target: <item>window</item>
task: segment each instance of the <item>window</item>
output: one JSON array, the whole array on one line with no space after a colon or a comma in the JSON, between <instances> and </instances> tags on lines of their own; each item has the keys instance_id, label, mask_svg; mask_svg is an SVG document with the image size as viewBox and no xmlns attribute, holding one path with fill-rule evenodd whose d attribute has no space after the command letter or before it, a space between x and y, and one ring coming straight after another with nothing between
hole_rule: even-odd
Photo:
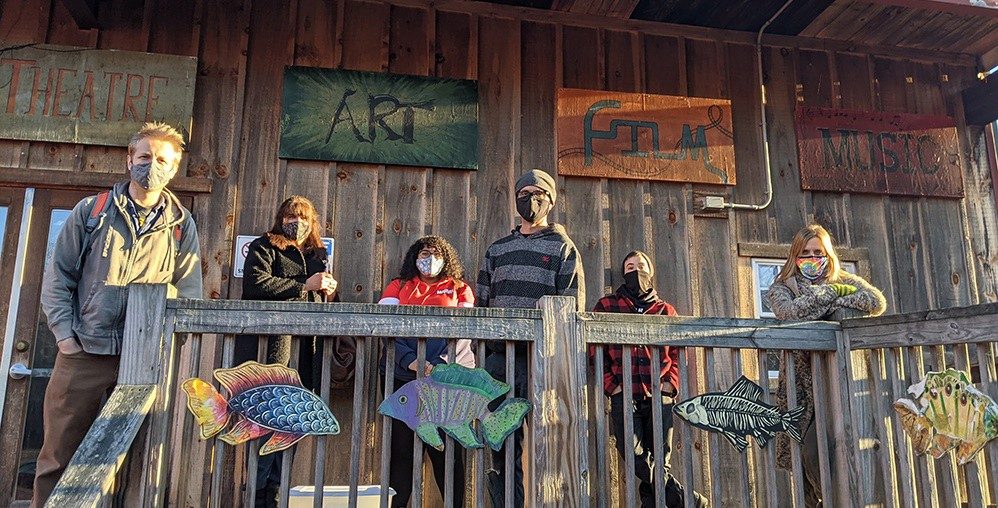
<instances>
[{"instance_id":1,"label":"window","mask_svg":"<svg viewBox=\"0 0 998 508\"><path fill-rule=\"evenodd\" d=\"M753 290L755 302L755 318L773 318L776 316L772 312L765 297L765 293L774 281L785 263L785 259L761 258L752 258ZM842 269L853 274L857 273L856 263L851 261L841 261Z\"/></svg>"}]
</instances>

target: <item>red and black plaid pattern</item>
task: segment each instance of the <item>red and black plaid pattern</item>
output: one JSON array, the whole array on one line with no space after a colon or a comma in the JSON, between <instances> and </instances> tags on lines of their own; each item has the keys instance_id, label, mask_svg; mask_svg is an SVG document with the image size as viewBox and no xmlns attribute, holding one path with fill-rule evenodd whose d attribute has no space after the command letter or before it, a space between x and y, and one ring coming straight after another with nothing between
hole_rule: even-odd
<instances>
[{"instance_id":1,"label":"red and black plaid pattern","mask_svg":"<svg viewBox=\"0 0 998 508\"><path fill-rule=\"evenodd\" d=\"M594 307L593 312L626 313L640 313L652 315L677 315L675 307L660 299L646 308L640 307L625 294L618 290L616 294L606 296L600 299ZM632 350L631 362L632 366L632 393L637 397L646 397L652 393L652 372L655 370L652 365L651 348L647 346L631 346ZM603 347L604 363L603 381L605 394L609 396L619 387L623 387L623 347L618 345L608 345ZM678 360L678 349L662 346L659 371L663 392L671 393L678 389L679 383ZM589 346L590 362L595 357L596 346Z\"/></svg>"}]
</instances>

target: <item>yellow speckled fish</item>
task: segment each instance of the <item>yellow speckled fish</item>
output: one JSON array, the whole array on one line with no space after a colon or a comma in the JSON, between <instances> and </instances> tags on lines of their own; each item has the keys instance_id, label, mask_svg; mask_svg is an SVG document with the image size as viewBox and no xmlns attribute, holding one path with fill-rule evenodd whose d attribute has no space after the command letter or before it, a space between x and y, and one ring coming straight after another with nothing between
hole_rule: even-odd
<instances>
[{"instance_id":1,"label":"yellow speckled fish","mask_svg":"<svg viewBox=\"0 0 998 508\"><path fill-rule=\"evenodd\" d=\"M961 465L968 463L992 439L998 436L998 404L987 395L976 389L963 371L948 369L942 372L929 372L921 382L908 387L915 400L899 399L893 405L900 417L902 427L909 436L917 453L926 453L938 459L948 451L955 448L958 461Z\"/></svg>"}]
</instances>

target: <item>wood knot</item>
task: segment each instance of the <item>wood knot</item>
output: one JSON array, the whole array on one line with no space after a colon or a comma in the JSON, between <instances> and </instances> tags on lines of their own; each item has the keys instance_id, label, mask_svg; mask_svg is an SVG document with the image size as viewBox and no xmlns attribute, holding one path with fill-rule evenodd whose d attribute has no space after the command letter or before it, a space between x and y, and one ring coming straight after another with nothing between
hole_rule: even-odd
<instances>
[{"instance_id":1,"label":"wood knot","mask_svg":"<svg viewBox=\"0 0 998 508\"><path fill-rule=\"evenodd\" d=\"M395 220L393 224L393 229L396 234L401 233L403 226L401 220Z\"/></svg>"},{"instance_id":2,"label":"wood knot","mask_svg":"<svg viewBox=\"0 0 998 508\"><path fill-rule=\"evenodd\" d=\"M345 180L347 177L348 176L346 172L342 171L338 171L336 175L338 179L343 180Z\"/></svg>"},{"instance_id":3,"label":"wood knot","mask_svg":"<svg viewBox=\"0 0 998 508\"><path fill-rule=\"evenodd\" d=\"M355 238L359 238L358 239L363 237L363 231L358 229L354 231Z\"/></svg>"},{"instance_id":4,"label":"wood knot","mask_svg":"<svg viewBox=\"0 0 998 508\"><path fill-rule=\"evenodd\" d=\"M952 284L955 286L959 285L960 281L960 277L958 273L954 272L951 275Z\"/></svg>"},{"instance_id":5,"label":"wood knot","mask_svg":"<svg viewBox=\"0 0 998 508\"><path fill-rule=\"evenodd\" d=\"M668 214L668 222L673 225L674 225L678 222L678 218L676 213L674 210L670 210Z\"/></svg>"},{"instance_id":6,"label":"wood knot","mask_svg":"<svg viewBox=\"0 0 998 508\"><path fill-rule=\"evenodd\" d=\"M363 286L361 284L357 284L354 289L355 289L355 291L359 293L360 292L363 290Z\"/></svg>"}]
</instances>

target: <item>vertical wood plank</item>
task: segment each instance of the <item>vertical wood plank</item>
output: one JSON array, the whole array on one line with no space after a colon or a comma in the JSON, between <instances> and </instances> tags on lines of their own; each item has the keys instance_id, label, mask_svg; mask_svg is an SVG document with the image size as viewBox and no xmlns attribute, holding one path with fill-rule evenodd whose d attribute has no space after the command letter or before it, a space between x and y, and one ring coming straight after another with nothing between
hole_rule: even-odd
<instances>
[{"instance_id":1,"label":"vertical wood plank","mask_svg":"<svg viewBox=\"0 0 998 508\"><path fill-rule=\"evenodd\" d=\"M473 281L480 261L476 251L472 246L473 242L492 241L488 239L478 239L472 232L471 225L473 213L472 208L475 197L471 191L472 171L436 170L433 175L432 233L446 238L455 247L466 271L468 280ZM436 18L436 45L435 56L437 77L463 79L476 79L478 71L478 33L477 18L464 13L438 12ZM482 159L479 153L480 167Z\"/></svg>"},{"instance_id":2,"label":"vertical wood plank","mask_svg":"<svg viewBox=\"0 0 998 508\"><path fill-rule=\"evenodd\" d=\"M694 490L694 476L693 472L694 464L694 436L693 427L680 419L676 419L679 429L680 441L685 445L680 449L684 458L680 472L680 476L683 486L688 491ZM679 368L681 380L678 390L678 401L688 400L693 394L690 388L694 383L696 375L694 370L690 368L689 357L696 358L696 352L691 348L683 348L679 353ZM693 496L688 494L684 499L685 508L695 508Z\"/></svg>"},{"instance_id":3,"label":"vertical wood plank","mask_svg":"<svg viewBox=\"0 0 998 508\"><path fill-rule=\"evenodd\" d=\"M520 76L520 24L514 20L495 18L480 18L479 23L479 45L478 70L479 92L479 170L474 174L473 186L477 191L475 240L475 260L481 260L489 244L499 238L508 235L512 217L515 213L513 205L513 186L516 178L522 173L521 168L516 168L519 143L521 81Z\"/></svg>"},{"instance_id":4,"label":"vertical wood plank","mask_svg":"<svg viewBox=\"0 0 998 508\"><path fill-rule=\"evenodd\" d=\"M352 416L350 452L349 497L348 502L349 508L356 508L358 501L358 492L357 488L360 478L361 472L362 420L363 412L355 409ZM354 400L362 400L365 391L364 386L366 377L364 369L358 368L355 373L354 382ZM359 337L357 344L357 365L364 365L366 361L366 352L368 348L369 337ZM400 450L400 453L405 453L405 450Z\"/></svg>"},{"instance_id":5,"label":"vertical wood plank","mask_svg":"<svg viewBox=\"0 0 998 508\"><path fill-rule=\"evenodd\" d=\"M593 362L593 384L595 432L596 466L595 474L591 474L592 481L591 485L596 494L597 508L605 508L610 506L608 493L611 483L608 466L607 456L610 452L608 435L607 412L608 402L603 389L604 358L605 346L601 345L595 345L595 354Z\"/></svg>"},{"instance_id":6,"label":"vertical wood plank","mask_svg":"<svg viewBox=\"0 0 998 508\"><path fill-rule=\"evenodd\" d=\"M563 179L557 176L554 127L555 123L557 78L559 73L560 59L556 26L551 24L524 21L521 26L521 111L520 130L521 146L519 162L519 170L524 171L535 168L544 170L556 178L560 190L564 187ZM553 221L565 223L559 215L560 206L556 206L549 217Z\"/></svg>"},{"instance_id":7,"label":"vertical wood plank","mask_svg":"<svg viewBox=\"0 0 998 508\"><path fill-rule=\"evenodd\" d=\"M604 294L609 282L605 280L606 243L610 240L603 237L603 191L600 179L571 177L564 179L564 191L558 199L564 203L565 222L571 225L570 233L582 259L586 276L585 281L587 300L584 307L589 309L594 302ZM605 82L605 73L603 33L597 30L579 27L565 26L562 30L562 40L563 86L570 88L602 89Z\"/></svg>"},{"instance_id":8,"label":"vertical wood plank","mask_svg":"<svg viewBox=\"0 0 998 508\"><path fill-rule=\"evenodd\" d=\"M730 478L730 476L723 476L721 463L720 440L716 433L708 432L706 442L708 446L708 456L710 476L710 503L715 506L732 506L737 503L737 499L724 499L725 491L721 488L726 482L717 480L724 478ZM717 385L714 352L714 348L704 348L704 356L705 360L703 370L705 392L716 392L721 391Z\"/></svg>"},{"instance_id":9,"label":"vertical wood plank","mask_svg":"<svg viewBox=\"0 0 998 508\"><path fill-rule=\"evenodd\" d=\"M759 463L765 488L765 501L759 505L769 508L774 508L780 505L779 491L777 491L775 447L775 442L760 451ZM757 353L757 368L758 383L762 390L762 402L771 404L768 362L769 351L760 349Z\"/></svg>"},{"instance_id":10,"label":"vertical wood plank","mask_svg":"<svg viewBox=\"0 0 998 508\"><path fill-rule=\"evenodd\" d=\"M801 446L798 444L790 443L791 457L791 481L793 497L793 506L799 506L804 505L805 500L804 493L804 478L801 457ZM788 410L798 406L796 387L796 378L795 357L791 352L783 350L782 353L782 361L785 365L786 377L786 397Z\"/></svg>"},{"instance_id":11,"label":"vertical wood plank","mask_svg":"<svg viewBox=\"0 0 998 508\"><path fill-rule=\"evenodd\" d=\"M0 33L4 34L4 46L9 45L39 43L44 43L50 17L52 2L41 0L11 0L6 2L0 20Z\"/></svg>"},{"instance_id":12,"label":"vertical wood plank","mask_svg":"<svg viewBox=\"0 0 998 508\"><path fill-rule=\"evenodd\" d=\"M894 451L897 457L898 477L899 483L898 490L902 505L909 508L916 505L916 491L913 483L911 451L902 427L892 425L894 432ZM906 387L902 387L901 371L899 370L898 353L895 348L884 349L885 369L889 386L888 391L888 400L892 401L903 396L906 392ZM884 407L885 414L890 414L889 409Z\"/></svg>"}]
</instances>

